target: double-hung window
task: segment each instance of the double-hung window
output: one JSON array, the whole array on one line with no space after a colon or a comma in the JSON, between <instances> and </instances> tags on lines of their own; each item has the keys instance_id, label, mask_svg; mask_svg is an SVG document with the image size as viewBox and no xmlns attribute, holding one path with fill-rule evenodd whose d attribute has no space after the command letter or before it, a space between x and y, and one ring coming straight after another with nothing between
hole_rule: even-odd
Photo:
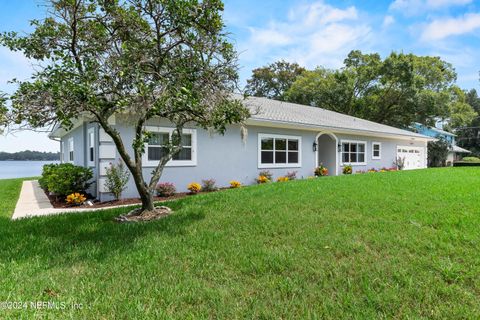
<instances>
[{"instance_id":1,"label":"double-hung window","mask_svg":"<svg viewBox=\"0 0 480 320\"><path fill-rule=\"evenodd\" d=\"M376 160L380 160L381 158L381 143L377 142L372 142L372 159Z\"/></svg>"},{"instance_id":2,"label":"double-hung window","mask_svg":"<svg viewBox=\"0 0 480 320\"><path fill-rule=\"evenodd\" d=\"M74 162L74 141L73 137L72 137L68 139L68 161L70 162Z\"/></svg>"},{"instance_id":3,"label":"double-hung window","mask_svg":"<svg viewBox=\"0 0 480 320\"><path fill-rule=\"evenodd\" d=\"M166 147L171 141L174 130L173 128L155 127L147 127L146 129L150 135L148 142L146 146L146 151L144 157L144 165L149 166L156 166L163 156L165 155L167 151ZM196 166L196 129L183 129L181 137L181 150L176 154L172 158L165 166Z\"/></svg>"},{"instance_id":4,"label":"double-hung window","mask_svg":"<svg viewBox=\"0 0 480 320\"><path fill-rule=\"evenodd\" d=\"M88 165L91 166L95 166L95 133L94 128L90 128L87 133L87 144L88 142L87 155Z\"/></svg>"},{"instance_id":5,"label":"double-hung window","mask_svg":"<svg viewBox=\"0 0 480 320\"><path fill-rule=\"evenodd\" d=\"M297 136L289 136L269 134L258 134L258 141L259 146L258 151L258 168L276 168L301 167L301 137Z\"/></svg>"},{"instance_id":6,"label":"double-hung window","mask_svg":"<svg viewBox=\"0 0 480 320\"><path fill-rule=\"evenodd\" d=\"M366 142L362 141L348 141L344 140L341 142L342 148L342 164L362 165L366 165Z\"/></svg>"}]
</instances>

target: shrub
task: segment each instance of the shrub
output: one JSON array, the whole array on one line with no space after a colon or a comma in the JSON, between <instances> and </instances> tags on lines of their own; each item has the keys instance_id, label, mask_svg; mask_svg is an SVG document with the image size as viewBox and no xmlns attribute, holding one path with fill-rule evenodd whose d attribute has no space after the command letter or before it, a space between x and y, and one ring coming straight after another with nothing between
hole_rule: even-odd
<instances>
[{"instance_id":1,"label":"shrub","mask_svg":"<svg viewBox=\"0 0 480 320\"><path fill-rule=\"evenodd\" d=\"M128 169L124 165L122 161L117 164L110 164L110 168L107 168L106 175L106 179L105 186L108 191L113 194L113 195L116 200L120 199L121 195L126 188L126 186L129 180L130 175Z\"/></svg>"},{"instance_id":2,"label":"shrub","mask_svg":"<svg viewBox=\"0 0 480 320\"><path fill-rule=\"evenodd\" d=\"M480 162L480 158L471 156L469 157L464 157L462 160L462 161L467 162Z\"/></svg>"},{"instance_id":3,"label":"shrub","mask_svg":"<svg viewBox=\"0 0 480 320\"><path fill-rule=\"evenodd\" d=\"M345 165L343 168L342 172L346 175L351 174L353 173L353 169L351 165Z\"/></svg>"},{"instance_id":4,"label":"shrub","mask_svg":"<svg viewBox=\"0 0 480 320\"><path fill-rule=\"evenodd\" d=\"M372 168L368 170L369 173L373 173L378 172L375 168Z\"/></svg>"},{"instance_id":5,"label":"shrub","mask_svg":"<svg viewBox=\"0 0 480 320\"><path fill-rule=\"evenodd\" d=\"M79 193L71 193L73 194L69 194L66 198L66 203L70 205L80 205L84 202L86 201L86 197L83 194Z\"/></svg>"},{"instance_id":6,"label":"shrub","mask_svg":"<svg viewBox=\"0 0 480 320\"><path fill-rule=\"evenodd\" d=\"M54 171L57 166L58 168L58 164L45 164L42 168L42 172L41 177L38 181L41 188L48 190L48 177L53 174Z\"/></svg>"},{"instance_id":7,"label":"shrub","mask_svg":"<svg viewBox=\"0 0 480 320\"><path fill-rule=\"evenodd\" d=\"M288 173L284 176L286 177L290 180L295 180L297 177L297 171L293 171L291 172L286 172Z\"/></svg>"},{"instance_id":8,"label":"shrub","mask_svg":"<svg viewBox=\"0 0 480 320\"><path fill-rule=\"evenodd\" d=\"M87 189L92 183L88 181L93 177L93 173L91 169L67 163L63 163L61 164L47 165L42 173L41 182L42 187L43 187L50 192L59 196L64 197L73 193L81 193L85 194Z\"/></svg>"},{"instance_id":9,"label":"shrub","mask_svg":"<svg viewBox=\"0 0 480 320\"><path fill-rule=\"evenodd\" d=\"M315 169L314 172L315 176L319 177L322 176L327 176L328 174L328 169L322 165L321 165Z\"/></svg>"},{"instance_id":10,"label":"shrub","mask_svg":"<svg viewBox=\"0 0 480 320\"><path fill-rule=\"evenodd\" d=\"M440 139L436 141L430 141L427 146L428 162L428 167L445 167L449 149L449 145L444 139Z\"/></svg>"},{"instance_id":11,"label":"shrub","mask_svg":"<svg viewBox=\"0 0 480 320\"><path fill-rule=\"evenodd\" d=\"M239 181L233 180L229 182L231 188L239 188L241 187L241 183Z\"/></svg>"},{"instance_id":12,"label":"shrub","mask_svg":"<svg viewBox=\"0 0 480 320\"><path fill-rule=\"evenodd\" d=\"M271 180L266 177L267 176L262 175L259 175L256 180L258 184L268 183Z\"/></svg>"},{"instance_id":13,"label":"shrub","mask_svg":"<svg viewBox=\"0 0 480 320\"><path fill-rule=\"evenodd\" d=\"M191 183L187 186L187 188L192 194L195 194L201 191L202 188L200 184L195 182Z\"/></svg>"},{"instance_id":14,"label":"shrub","mask_svg":"<svg viewBox=\"0 0 480 320\"><path fill-rule=\"evenodd\" d=\"M265 177L270 181L272 181L273 175L269 170L263 170L259 172L259 176L263 176Z\"/></svg>"},{"instance_id":15,"label":"shrub","mask_svg":"<svg viewBox=\"0 0 480 320\"><path fill-rule=\"evenodd\" d=\"M287 176L283 176L278 178L277 177L277 182L284 182L289 181L289 178Z\"/></svg>"},{"instance_id":16,"label":"shrub","mask_svg":"<svg viewBox=\"0 0 480 320\"><path fill-rule=\"evenodd\" d=\"M213 179L209 179L205 180L202 180L202 190L207 191L205 192L210 192L218 190L217 186L215 185L216 183L217 182Z\"/></svg>"},{"instance_id":17,"label":"shrub","mask_svg":"<svg viewBox=\"0 0 480 320\"><path fill-rule=\"evenodd\" d=\"M176 191L176 189L173 183L167 182L163 182L165 183L158 183L156 187L156 192L158 196L163 197L169 197L174 195Z\"/></svg>"}]
</instances>

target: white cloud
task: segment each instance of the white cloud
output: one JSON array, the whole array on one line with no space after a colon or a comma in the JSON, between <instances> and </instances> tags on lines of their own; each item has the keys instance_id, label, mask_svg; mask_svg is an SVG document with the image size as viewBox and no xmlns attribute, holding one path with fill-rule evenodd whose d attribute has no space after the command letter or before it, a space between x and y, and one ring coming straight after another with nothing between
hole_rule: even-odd
<instances>
[{"instance_id":1,"label":"white cloud","mask_svg":"<svg viewBox=\"0 0 480 320\"><path fill-rule=\"evenodd\" d=\"M389 26L395 23L395 18L393 16L389 15L387 15L386 17L385 15L383 22L383 26L384 28Z\"/></svg>"},{"instance_id":2,"label":"white cloud","mask_svg":"<svg viewBox=\"0 0 480 320\"><path fill-rule=\"evenodd\" d=\"M368 24L359 19L359 13L354 6L343 9L332 6L321 1L306 5L301 5L291 9L284 19L273 20L264 27L249 28L250 34L248 40L240 45L241 59L249 63L261 64L279 59L285 59L293 62L297 62L307 67L314 67L320 65L328 67L339 67L348 52L353 49L357 49L361 43L369 42L371 30ZM258 61L261 56L263 61Z\"/></svg>"},{"instance_id":3,"label":"white cloud","mask_svg":"<svg viewBox=\"0 0 480 320\"><path fill-rule=\"evenodd\" d=\"M427 24L422 33L421 39L425 41L440 40L452 36L461 35L469 33L474 31L480 28L480 14L476 13L470 13L457 18L436 19L431 22Z\"/></svg>"},{"instance_id":4,"label":"white cloud","mask_svg":"<svg viewBox=\"0 0 480 320\"><path fill-rule=\"evenodd\" d=\"M437 10L442 8L446 8L454 6L460 6L468 4L474 0L396 0L391 3L389 8L392 10L402 11L401 12L407 15L413 15L420 14L426 11L433 10Z\"/></svg>"},{"instance_id":5,"label":"white cloud","mask_svg":"<svg viewBox=\"0 0 480 320\"><path fill-rule=\"evenodd\" d=\"M465 5L470 3L474 0L428 0L426 1L428 6L433 8L446 7L458 5Z\"/></svg>"},{"instance_id":6,"label":"white cloud","mask_svg":"<svg viewBox=\"0 0 480 320\"><path fill-rule=\"evenodd\" d=\"M255 43L261 44L263 46L271 46L286 45L292 42L292 40L288 34L285 34L279 31L274 27L268 28L270 29L249 28L251 35L251 41Z\"/></svg>"}]
</instances>

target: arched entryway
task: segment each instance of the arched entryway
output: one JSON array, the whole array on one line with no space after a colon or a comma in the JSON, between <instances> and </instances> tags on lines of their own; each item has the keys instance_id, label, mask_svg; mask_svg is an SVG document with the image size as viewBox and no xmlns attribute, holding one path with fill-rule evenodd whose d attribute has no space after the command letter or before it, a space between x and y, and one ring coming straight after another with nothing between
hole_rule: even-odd
<instances>
[{"instance_id":1,"label":"arched entryway","mask_svg":"<svg viewBox=\"0 0 480 320\"><path fill-rule=\"evenodd\" d=\"M336 136L332 133L319 133L316 138L317 147L316 156L316 166L322 165L326 167L329 171L329 175L338 175L338 149L337 151L338 140Z\"/></svg>"}]
</instances>

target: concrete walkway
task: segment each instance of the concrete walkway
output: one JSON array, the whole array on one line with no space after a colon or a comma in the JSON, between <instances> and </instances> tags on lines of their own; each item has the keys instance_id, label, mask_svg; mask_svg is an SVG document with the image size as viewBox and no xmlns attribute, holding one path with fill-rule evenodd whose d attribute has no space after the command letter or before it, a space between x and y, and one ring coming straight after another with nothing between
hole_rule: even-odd
<instances>
[{"instance_id":1,"label":"concrete walkway","mask_svg":"<svg viewBox=\"0 0 480 320\"><path fill-rule=\"evenodd\" d=\"M12 216L12 220L31 217L52 215L66 213L76 213L98 211L115 208L133 206L136 204L96 208L54 208L51 204L48 198L40 187L37 180L27 180L23 182L19 198L17 202L15 210Z\"/></svg>"}]
</instances>

